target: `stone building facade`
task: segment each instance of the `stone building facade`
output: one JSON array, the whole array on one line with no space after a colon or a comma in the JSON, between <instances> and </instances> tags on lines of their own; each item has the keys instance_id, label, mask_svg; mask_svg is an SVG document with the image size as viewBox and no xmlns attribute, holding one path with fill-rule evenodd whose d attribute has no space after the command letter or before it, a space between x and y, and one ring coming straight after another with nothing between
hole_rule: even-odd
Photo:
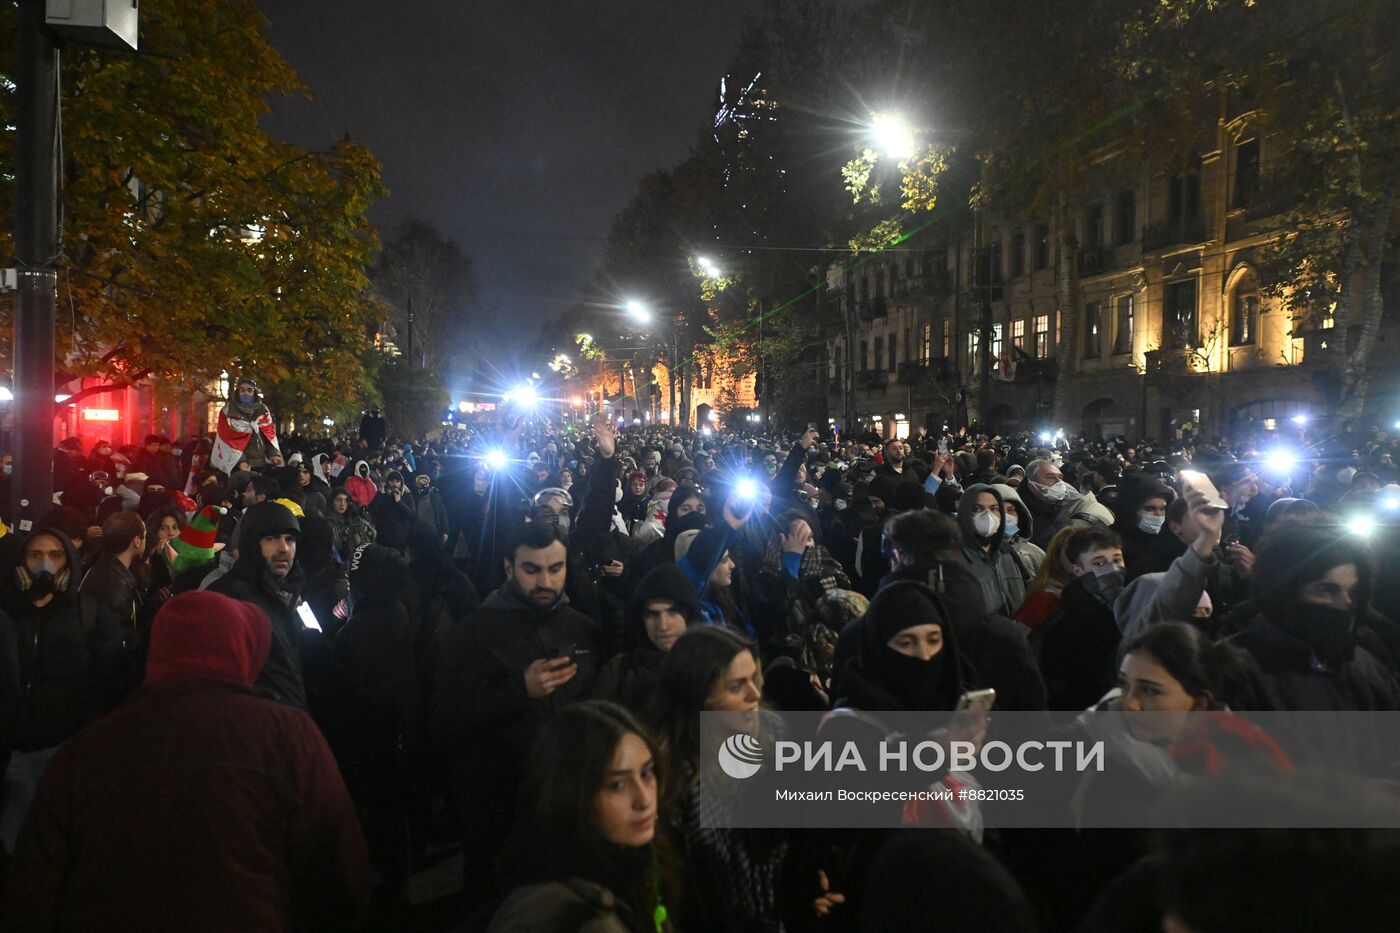
<instances>
[{"instance_id":1,"label":"stone building facade","mask_svg":"<svg viewBox=\"0 0 1400 933\"><path fill-rule=\"evenodd\" d=\"M828 340L827 403L834 422L891 437L913 430L984 422L999 431L1056 428L1102 436L1170 437L1193 425L1215 435L1274 425L1294 416L1322 414L1338 383L1339 362L1329 320L1310 332L1260 290L1259 255L1271 238L1264 225L1275 209L1263 203L1259 185L1274 139L1255 132L1249 112L1231 116L1224 94L1218 122L1198 143L1199 158L1185 167L1145 164L1109 150L1093 154L1092 184L1068 213L1078 249L1068 256L1054 222L993 204L952 223L945 221L885 252L851 257L828 267L826 293L837 323ZM1388 422L1400 416L1395 363L1400 362L1400 331L1387 314L1376 353L1369 409ZM1060 263L1075 262L1085 311L1074 346L1059 347ZM1071 395L1072 423L1050 423L1057 381L1067 378ZM987 305L992 336L986 353L977 344ZM1387 306L1400 299L1391 286Z\"/></svg>"}]
</instances>

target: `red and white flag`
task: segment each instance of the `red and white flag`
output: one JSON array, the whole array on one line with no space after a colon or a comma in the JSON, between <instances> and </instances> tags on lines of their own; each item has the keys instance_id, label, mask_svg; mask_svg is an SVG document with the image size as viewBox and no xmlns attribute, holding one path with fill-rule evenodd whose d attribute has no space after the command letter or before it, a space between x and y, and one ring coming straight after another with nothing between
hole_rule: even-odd
<instances>
[{"instance_id":1,"label":"red and white flag","mask_svg":"<svg viewBox=\"0 0 1400 933\"><path fill-rule=\"evenodd\" d=\"M226 409L220 411L215 442L210 457L210 466L230 475L243 457L254 431L261 432L273 452L281 453L271 412L265 408L254 421L228 418Z\"/></svg>"}]
</instances>

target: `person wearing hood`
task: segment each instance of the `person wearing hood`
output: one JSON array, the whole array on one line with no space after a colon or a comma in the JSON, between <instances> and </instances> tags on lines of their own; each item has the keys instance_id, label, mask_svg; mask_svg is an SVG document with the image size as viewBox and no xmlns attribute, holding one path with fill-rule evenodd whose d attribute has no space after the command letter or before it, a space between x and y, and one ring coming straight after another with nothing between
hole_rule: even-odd
<instances>
[{"instance_id":1,"label":"person wearing hood","mask_svg":"<svg viewBox=\"0 0 1400 933\"><path fill-rule=\"evenodd\" d=\"M98 929L121 932L193 928L214 933L254 930L350 928L361 919L368 901L370 880L364 842L353 805L324 738L306 713L263 698L250 689L273 641L269 621L258 606L199 591L175 597L163 606L153 625L144 686L119 709L64 745L46 772L8 878L6 917L11 930Z\"/></svg>"},{"instance_id":2,"label":"person wearing hood","mask_svg":"<svg viewBox=\"0 0 1400 933\"><path fill-rule=\"evenodd\" d=\"M1379 660L1358 642L1359 620L1365 617L1374 585L1371 560L1365 548L1336 526L1292 525L1285 534L1272 535L1262 543L1252 588L1258 613L1232 642L1250 657L1250 688L1231 700L1231 707L1264 710L1337 710L1392 711L1400 708L1394 681Z\"/></svg>"},{"instance_id":3,"label":"person wearing hood","mask_svg":"<svg viewBox=\"0 0 1400 933\"><path fill-rule=\"evenodd\" d=\"M1043 549L1059 529L1072 525L1081 526L1091 525L1111 526L1115 519L1113 513L1097 501L1093 493L1082 493L1065 480L1060 468L1050 458L1032 460L1026 467L1027 481L1017 489L1033 517L1036 530L1031 542Z\"/></svg>"},{"instance_id":4,"label":"person wearing hood","mask_svg":"<svg viewBox=\"0 0 1400 933\"><path fill-rule=\"evenodd\" d=\"M690 581L698 603L700 619L707 625L723 625L748 634L754 634L752 615L748 612L742 589L736 583L736 564L730 550L740 529L731 525L710 527L699 532L683 555L676 561L676 566Z\"/></svg>"},{"instance_id":5,"label":"person wearing hood","mask_svg":"<svg viewBox=\"0 0 1400 933\"><path fill-rule=\"evenodd\" d=\"M630 652L612 657L599 673L591 694L596 698L614 700L638 715L646 715L655 694L666 655L684 632L699 621L699 605L690 579L677 566L661 565L641 580L625 610L624 623L637 647Z\"/></svg>"},{"instance_id":6,"label":"person wearing hood","mask_svg":"<svg viewBox=\"0 0 1400 933\"><path fill-rule=\"evenodd\" d=\"M1001 496L1005 523L1003 531L1006 543L1021 569L1023 576L1029 581L1038 573L1045 560L1046 551L1031 542L1034 532L1034 518L1014 487L1006 484L992 484L992 488Z\"/></svg>"},{"instance_id":7,"label":"person wearing hood","mask_svg":"<svg viewBox=\"0 0 1400 933\"><path fill-rule=\"evenodd\" d=\"M247 375L236 380L234 389L219 415L219 429L211 456L211 465L230 473L235 465L241 462L256 470L268 465L277 466L283 462L274 420L261 395L256 381Z\"/></svg>"},{"instance_id":8,"label":"person wearing hood","mask_svg":"<svg viewBox=\"0 0 1400 933\"><path fill-rule=\"evenodd\" d=\"M857 571L856 589L868 597L873 596L881 579L888 569L881 542L886 519L914 507L915 503L922 502L921 487L915 483L906 483L887 475L876 475L870 480L864 503L857 502L856 508L873 516L873 520L861 528L855 536L856 540L855 564ZM904 486L912 487L911 491L903 492L897 505L896 497Z\"/></svg>"},{"instance_id":9,"label":"person wearing hood","mask_svg":"<svg viewBox=\"0 0 1400 933\"><path fill-rule=\"evenodd\" d=\"M361 545L375 542L376 528L365 515L362 508L353 498L348 490L342 487L334 492L330 500L330 507L326 517L332 532L332 544L340 564L348 563L350 557Z\"/></svg>"},{"instance_id":10,"label":"person wearing hood","mask_svg":"<svg viewBox=\"0 0 1400 933\"><path fill-rule=\"evenodd\" d=\"M889 523L887 539L891 569L882 582L881 587L902 581L923 582L946 597L954 611L949 621L957 639L963 663L976 674L977 683L996 689L999 709L1041 712L1046 708L1045 686L1029 646L1025 626L987 608L981 585L962 556L961 532L953 519L933 510L916 510L898 516ZM838 673L851 656L852 640L843 635L837 645L833 666Z\"/></svg>"},{"instance_id":11,"label":"person wearing hood","mask_svg":"<svg viewBox=\"0 0 1400 933\"><path fill-rule=\"evenodd\" d=\"M402 553L406 546L409 531L418 518L412 494L405 489L403 476L398 471L390 471L386 477L384 486L373 499L368 508L368 514L376 528L376 543L385 546Z\"/></svg>"},{"instance_id":12,"label":"person wearing hood","mask_svg":"<svg viewBox=\"0 0 1400 933\"><path fill-rule=\"evenodd\" d=\"M662 533L659 538L646 545L634 562L636 573L644 575L662 564L675 564L675 541L683 531L705 528L709 523L707 502L695 487L678 487L669 497Z\"/></svg>"},{"instance_id":13,"label":"person wearing hood","mask_svg":"<svg viewBox=\"0 0 1400 933\"><path fill-rule=\"evenodd\" d=\"M1001 493L996 488L986 485L972 485L967 488L960 499L957 518L963 537L962 556L968 567L980 582L988 610L1004 616L1013 617L1026 596L1026 584L1031 575L1024 571L1005 535L1006 516Z\"/></svg>"},{"instance_id":14,"label":"person wearing hood","mask_svg":"<svg viewBox=\"0 0 1400 933\"><path fill-rule=\"evenodd\" d=\"M1177 495L1171 488L1144 474L1127 472L1120 481L1114 529L1122 539L1129 580L1153 569L1163 569L1182 553L1182 546L1166 526L1167 511Z\"/></svg>"},{"instance_id":15,"label":"person wearing hood","mask_svg":"<svg viewBox=\"0 0 1400 933\"><path fill-rule=\"evenodd\" d=\"M413 503L416 517L415 524L427 526L440 536L442 543L447 542L449 531L449 522L446 508L442 498L431 477L425 473L419 473L414 476Z\"/></svg>"},{"instance_id":16,"label":"person wearing hood","mask_svg":"<svg viewBox=\"0 0 1400 933\"><path fill-rule=\"evenodd\" d=\"M372 477L369 464L364 460L358 460L355 465L352 475L346 478L344 486L351 496L354 502L362 508L368 508L378 493L378 487Z\"/></svg>"},{"instance_id":17,"label":"person wearing hood","mask_svg":"<svg viewBox=\"0 0 1400 933\"><path fill-rule=\"evenodd\" d=\"M840 638L850 643L849 660L837 670L832 707L869 711L922 711L953 710L964 688L952 617L954 613L946 597L917 581L900 580L881 588L864 615L847 626Z\"/></svg>"},{"instance_id":18,"label":"person wearing hood","mask_svg":"<svg viewBox=\"0 0 1400 933\"><path fill-rule=\"evenodd\" d=\"M309 464L310 474L308 488L320 493L329 502L332 495L332 484L334 478L329 471L332 460L331 455L324 453L317 453L311 457Z\"/></svg>"},{"instance_id":19,"label":"person wearing hood","mask_svg":"<svg viewBox=\"0 0 1400 933\"><path fill-rule=\"evenodd\" d=\"M510 826L510 805L529 753L544 723L557 711L587 695L601 661L604 641L599 624L571 607L566 594L567 542L559 525L536 520L517 527L505 546L504 585L488 596L477 611L449 631L441 642L430 716L431 729L439 748L449 755L460 808L471 809L471 836L464 865L467 892L480 893L490 889L490 859Z\"/></svg>"},{"instance_id":20,"label":"person wearing hood","mask_svg":"<svg viewBox=\"0 0 1400 933\"><path fill-rule=\"evenodd\" d=\"M306 708L307 697L302 664L303 643L307 630L298 611L306 571L296 557L301 531L299 521L287 507L277 502L261 502L247 509L238 526L238 556L231 569L208 587L210 591L257 605L266 613L272 624L272 645L254 687L263 695L297 707Z\"/></svg>"},{"instance_id":21,"label":"person wearing hood","mask_svg":"<svg viewBox=\"0 0 1400 933\"><path fill-rule=\"evenodd\" d=\"M618 509L630 536L638 524L646 518L648 498L648 478L643 471L638 470L630 473L625 477L622 496L618 503Z\"/></svg>"},{"instance_id":22,"label":"person wearing hood","mask_svg":"<svg viewBox=\"0 0 1400 933\"><path fill-rule=\"evenodd\" d=\"M77 548L64 532L44 527L25 540L15 565L0 580L0 733L0 762L8 764L3 772L5 793L0 802L0 844L11 850L43 770L59 745L102 712L103 694L120 654L120 632L105 624L93 600L79 594L80 570Z\"/></svg>"}]
</instances>

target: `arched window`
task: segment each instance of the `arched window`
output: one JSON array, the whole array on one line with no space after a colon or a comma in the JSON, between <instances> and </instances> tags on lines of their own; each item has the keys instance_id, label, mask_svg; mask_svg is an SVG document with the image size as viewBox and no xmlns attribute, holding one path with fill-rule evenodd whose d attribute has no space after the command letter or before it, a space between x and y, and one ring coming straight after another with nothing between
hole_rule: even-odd
<instances>
[{"instance_id":1,"label":"arched window","mask_svg":"<svg viewBox=\"0 0 1400 933\"><path fill-rule=\"evenodd\" d=\"M1260 304L1260 295L1257 277L1253 271L1247 271L1238 278L1231 293L1230 304L1230 346L1255 345L1258 341L1258 323Z\"/></svg>"}]
</instances>

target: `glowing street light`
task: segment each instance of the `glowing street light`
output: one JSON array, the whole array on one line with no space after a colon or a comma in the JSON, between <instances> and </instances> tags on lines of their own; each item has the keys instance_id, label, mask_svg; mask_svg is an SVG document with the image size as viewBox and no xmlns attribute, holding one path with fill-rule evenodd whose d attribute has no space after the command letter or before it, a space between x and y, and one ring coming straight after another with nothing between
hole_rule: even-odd
<instances>
[{"instance_id":1,"label":"glowing street light","mask_svg":"<svg viewBox=\"0 0 1400 933\"><path fill-rule=\"evenodd\" d=\"M1304 414L1299 414L1292 416L1291 420L1294 425L1301 427L1308 425L1309 420L1308 416Z\"/></svg>"},{"instance_id":2,"label":"glowing street light","mask_svg":"<svg viewBox=\"0 0 1400 933\"><path fill-rule=\"evenodd\" d=\"M635 320L641 323L646 323L650 321L651 317L651 313L644 303L637 300L628 300L624 306L627 313Z\"/></svg>"},{"instance_id":3,"label":"glowing street light","mask_svg":"<svg viewBox=\"0 0 1400 933\"><path fill-rule=\"evenodd\" d=\"M714 261L707 257L702 256L696 258L696 262L706 276L713 279L717 279L722 277L722 273Z\"/></svg>"},{"instance_id":4,"label":"glowing street light","mask_svg":"<svg viewBox=\"0 0 1400 933\"><path fill-rule=\"evenodd\" d=\"M880 150L886 155L897 160L907 159L914 155L916 148L915 136L912 128L902 114L895 113L875 114L872 124L873 135Z\"/></svg>"}]
</instances>

